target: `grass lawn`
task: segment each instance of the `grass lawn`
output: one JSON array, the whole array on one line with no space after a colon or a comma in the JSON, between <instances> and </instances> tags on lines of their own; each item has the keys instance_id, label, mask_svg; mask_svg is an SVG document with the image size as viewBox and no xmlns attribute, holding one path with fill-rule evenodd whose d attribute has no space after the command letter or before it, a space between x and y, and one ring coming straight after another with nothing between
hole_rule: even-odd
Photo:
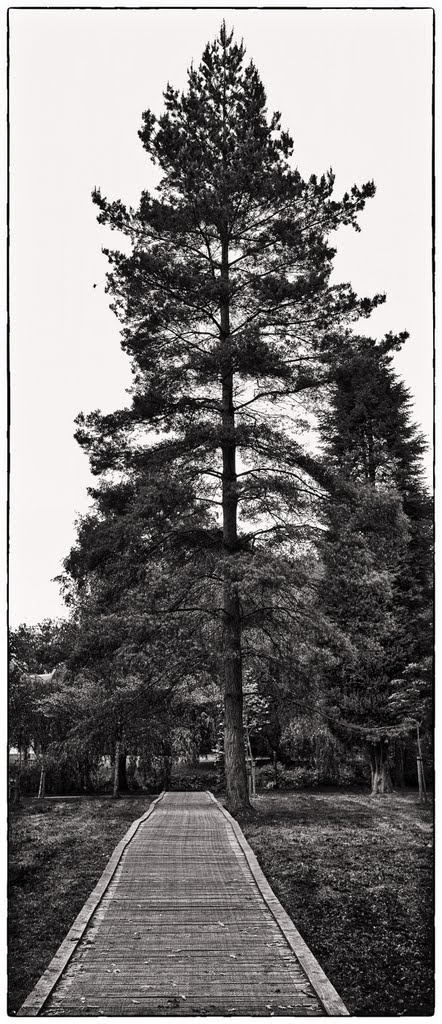
<instances>
[{"instance_id":1,"label":"grass lawn","mask_svg":"<svg viewBox=\"0 0 442 1024\"><path fill-rule=\"evenodd\" d=\"M113 850L133 821L145 812L153 798L145 796L114 801L109 799L49 800L42 804L28 800L23 809L11 813L9 835L9 998L8 1013L16 1012L47 966L101 874Z\"/></svg>"},{"instance_id":2,"label":"grass lawn","mask_svg":"<svg viewBox=\"0 0 442 1024\"><path fill-rule=\"evenodd\" d=\"M352 1015L430 1015L433 1011L432 911L432 809L418 804L416 796L396 796L373 799L362 794L304 792L288 794L271 793L255 798L256 815L239 817L239 821L273 889L337 990Z\"/></svg>"}]
</instances>

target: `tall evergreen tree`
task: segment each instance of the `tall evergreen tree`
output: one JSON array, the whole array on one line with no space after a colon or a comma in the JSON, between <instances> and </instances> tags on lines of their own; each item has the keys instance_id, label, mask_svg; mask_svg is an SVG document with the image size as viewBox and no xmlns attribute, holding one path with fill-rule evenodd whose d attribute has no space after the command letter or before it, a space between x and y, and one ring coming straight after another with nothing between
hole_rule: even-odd
<instances>
[{"instance_id":1,"label":"tall evergreen tree","mask_svg":"<svg viewBox=\"0 0 442 1024\"><path fill-rule=\"evenodd\" d=\"M163 174L156 197L143 191L138 209L126 208L121 201L108 202L97 189L94 194L101 222L122 232L131 244L131 253L105 250L111 265L107 287L123 327L121 343L133 362L132 407L106 417L97 412L78 420L77 439L89 451L93 470L149 471L168 463L191 476L198 501L219 510L221 533L217 554L224 612L223 647L225 719L225 763L228 803L233 812L248 804L242 722L242 578L254 551L254 534L270 529L282 537L295 536L312 495L310 475L315 473L315 463L301 445L306 421L299 419L298 403L327 382L330 370L324 363L330 341L336 332L373 309L384 297L358 299L349 284L329 285L334 251L327 239L341 224L358 228L357 216L374 192L373 182L353 188L339 200L333 196L333 172L304 181L291 162L293 143L281 128L279 112L268 118L265 92L257 71L223 24L218 38L205 49L200 66L189 68L187 91L181 94L168 84L164 94L165 111L158 119L147 110L140 135L145 150ZM161 436L152 442L152 430Z\"/></svg>"},{"instance_id":2,"label":"tall evergreen tree","mask_svg":"<svg viewBox=\"0 0 442 1024\"><path fill-rule=\"evenodd\" d=\"M331 402L321 415L321 431L327 463L336 472L351 481L372 485L381 493L396 491L407 520L408 540L397 568L395 583L395 601L398 612L400 606L402 661L414 662L430 657L432 649L433 532L433 503L424 479L422 457L427 447L426 440L413 421L409 391L393 369L393 354L407 338L405 334L395 338L388 334L380 343L365 337L352 338L348 351L338 356Z\"/></svg>"},{"instance_id":3,"label":"tall evergreen tree","mask_svg":"<svg viewBox=\"0 0 442 1024\"><path fill-rule=\"evenodd\" d=\"M395 486L405 497L411 486L422 483L422 456L427 446L422 433L418 431L411 417L411 401L408 389L394 371L393 364L394 353L398 352L409 336L404 332L397 336L389 334L381 341L362 336L349 336L334 353L335 377L330 403L322 410L320 415L321 431L328 459L336 470L348 479L366 483Z\"/></svg>"},{"instance_id":4,"label":"tall evergreen tree","mask_svg":"<svg viewBox=\"0 0 442 1024\"><path fill-rule=\"evenodd\" d=\"M395 338L388 336L381 342L359 336L348 341L347 351L338 353L330 404L320 417L320 428L327 465L354 486L353 500L331 510L322 552L326 569L323 591L324 610L348 637L353 647L337 661L326 688L326 698L336 718L342 717L356 726L350 737L364 739L374 770L374 787L388 785L389 737L406 731L413 716L420 717L419 707L413 709L410 697L410 678L420 680L418 705L427 708L429 664L432 651L432 503L423 479L422 455L427 445L412 420L410 394L392 368L393 352L405 341L405 335Z\"/></svg>"}]
</instances>

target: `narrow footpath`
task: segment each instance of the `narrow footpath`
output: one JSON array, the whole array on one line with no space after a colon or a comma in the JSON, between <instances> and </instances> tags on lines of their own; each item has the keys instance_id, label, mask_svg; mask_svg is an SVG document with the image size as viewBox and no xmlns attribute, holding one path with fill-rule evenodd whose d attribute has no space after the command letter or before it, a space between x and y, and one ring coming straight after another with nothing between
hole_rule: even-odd
<instances>
[{"instance_id":1,"label":"narrow footpath","mask_svg":"<svg viewBox=\"0 0 442 1024\"><path fill-rule=\"evenodd\" d=\"M34 1016L309 1016L346 1015L348 1011L270 888L237 823L209 793L170 792L161 796L129 831L115 851L103 875L48 968L17 1014Z\"/></svg>"}]
</instances>

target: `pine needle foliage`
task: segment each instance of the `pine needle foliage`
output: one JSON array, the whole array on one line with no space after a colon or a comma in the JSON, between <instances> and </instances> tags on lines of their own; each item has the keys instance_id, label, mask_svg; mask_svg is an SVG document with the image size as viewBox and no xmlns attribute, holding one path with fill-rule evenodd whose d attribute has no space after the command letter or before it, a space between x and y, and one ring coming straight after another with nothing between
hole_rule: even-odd
<instances>
[{"instance_id":1,"label":"pine needle foliage","mask_svg":"<svg viewBox=\"0 0 442 1024\"><path fill-rule=\"evenodd\" d=\"M257 539L270 531L282 540L292 539L312 505L320 467L303 445L305 421L299 414L299 402L306 402L330 382L329 352L354 321L369 314L385 297L359 298L348 283L330 284L334 253L329 236L344 224L359 231L358 216L375 190L371 181L337 199L332 171L304 180L293 164L293 140L281 127L280 113L267 113L265 91L254 63L246 61L245 50L223 23L218 37L206 47L198 67L191 65L184 93L168 84L164 94L164 111L158 118L147 110L139 136L147 154L163 174L156 195L143 192L137 209L106 199L97 188L93 195L100 221L126 236L125 250L104 250L111 266L106 283L114 311L122 323L122 345L132 361L133 379L130 408L105 416L97 412L78 418L77 439L89 453L93 472L154 473L167 465L186 475L195 490L195 502L213 510L220 524L219 564L223 580L226 780L229 806L235 811L248 804L242 734L241 561L256 550Z\"/></svg>"}]
</instances>

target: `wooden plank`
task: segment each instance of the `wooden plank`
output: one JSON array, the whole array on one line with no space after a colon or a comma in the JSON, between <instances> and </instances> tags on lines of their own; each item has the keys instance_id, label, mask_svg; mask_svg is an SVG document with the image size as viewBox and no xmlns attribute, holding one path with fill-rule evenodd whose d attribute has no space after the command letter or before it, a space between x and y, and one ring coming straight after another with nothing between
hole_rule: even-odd
<instances>
[{"instance_id":1,"label":"wooden plank","mask_svg":"<svg viewBox=\"0 0 442 1024\"><path fill-rule=\"evenodd\" d=\"M71 928L42 976L17 1012L18 1016L33 1016L38 1015L75 951L87 927L91 918L102 899L114 875L125 849L143 822L147 820L165 793L161 793L157 799L153 801L146 813L134 821L123 838L116 847L93 891L77 916Z\"/></svg>"},{"instance_id":2,"label":"wooden plank","mask_svg":"<svg viewBox=\"0 0 442 1024\"><path fill-rule=\"evenodd\" d=\"M266 903L280 928L282 933L293 950L307 977L318 996L327 1015L333 1016L350 1015L348 1011L340 997L292 921L273 892L258 862L239 825L226 809L219 802L210 791L209 796L217 805L226 819L230 822L258 887Z\"/></svg>"},{"instance_id":3,"label":"wooden plank","mask_svg":"<svg viewBox=\"0 0 442 1024\"><path fill-rule=\"evenodd\" d=\"M190 1016L323 1016L329 1012L330 989L320 991L324 974L315 973L310 959L305 967L307 947L298 945L305 962L296 955L293 935L280 914L272 892L257 884L259 874L241 830L210 793L166 793L130 831L114 853L119 859L102 895L91 912L94 900L87 901L86 926L70 932L72 949L50 968L47 989L23 1004L22 1015L175 1017ZM335 1004L339 1015L347 1011L340 1002Z\"/></svg>"}]
</instances>

